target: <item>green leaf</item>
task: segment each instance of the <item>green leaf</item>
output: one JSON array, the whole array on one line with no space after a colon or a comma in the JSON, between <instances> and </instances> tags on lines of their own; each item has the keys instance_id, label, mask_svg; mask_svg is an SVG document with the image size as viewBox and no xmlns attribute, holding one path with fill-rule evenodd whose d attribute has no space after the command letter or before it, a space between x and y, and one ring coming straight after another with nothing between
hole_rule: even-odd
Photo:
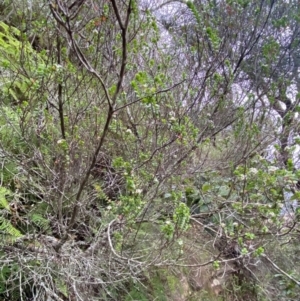
<instances>
[{"instance_id":1,"label":"green leaf","mask_svg":"<svg viewBox=\"0 0 300 301\"><path fill-rule=\"evenodd\" d=\"M208 183L204 183L202 186L202 192L204 193L210 190L211 189L211 185Z\"/></svg>"},{"instance_id":2,"label":"green leaf","mask_svg":"<svg viewBox=\"0 0 300 301\"><path fill-rule=\"evenodd\" d=\"M219 269L220 268L220 264L219 261L215 261L213 262L213 266L215 269Z\"/></svg>"},{"instance_id":3,"label":"green leaf","mask_svg":"<svg viewBox=\"0 0 300 301\"><path fill-rule=\"evenodd\" d=\"M228 195L230 191L230 188L227 186L221 186L219 190L219 195L223 197L229 196Z\"/></svg>"},{"instance_id":4,"label":"green leaf","mask_svg":"<svg viewBox=\"0 0 300 301\"><path fill-rule=\"evenodd\" d=\"M251 233L247 232L246 234L245 232L245 237L250 240L254 239L255 238L255 234L253 233Z\"/></svg>"}]
</instances>

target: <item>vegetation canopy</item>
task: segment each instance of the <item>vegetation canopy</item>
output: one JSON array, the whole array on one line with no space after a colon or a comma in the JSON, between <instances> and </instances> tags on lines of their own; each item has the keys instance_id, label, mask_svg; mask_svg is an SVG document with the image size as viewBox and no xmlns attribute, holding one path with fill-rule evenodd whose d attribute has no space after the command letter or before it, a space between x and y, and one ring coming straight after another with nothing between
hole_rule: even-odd
<instances>
[{"instance_id":1,"label":"vegetation canopy","mask_svg":"<svg viewBox=\"0 0 300 301\"><path fill-rule=\"evenodd\" d=\"M0 5L0 299L13 301L36 300L54 301L171 300L185 301L202 300L279 300L286 301L297 300L300 293L300 269L298 265L300 222L299 200L300 196L300 77L300 6L298 1L262 0L154 0L44 0L5 0Z\"/></svg>"}]
</instances>

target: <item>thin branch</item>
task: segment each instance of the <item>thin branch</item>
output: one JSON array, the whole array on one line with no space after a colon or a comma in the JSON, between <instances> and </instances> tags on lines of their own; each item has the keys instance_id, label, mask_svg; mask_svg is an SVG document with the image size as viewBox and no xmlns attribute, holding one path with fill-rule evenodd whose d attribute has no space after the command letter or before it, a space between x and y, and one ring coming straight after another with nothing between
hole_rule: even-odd
<instances>
[{"instance_id":1,"label":"thin branch","mask_svg":"<svg viewBox=\"0 0 300 301\"><path fill-rule=\"evenodd\" d=\"M275 264L267 255L263 254L260 256L263 256L275 269L276 270L292 281L299 286L300 286L300 281L296 279L284 271Z\"/></svg>"},{"instance_id":2,"label":"thin branch","mask_svg":"<svg viewBox=\"0 0 300 301\"><path fill-rule=\"evenodd\" d=\"M119 107L116 107L114 111L116 112L125 108L141 101L146 98L154 96L171 91L171 90L185 82L187 80L183 80L177 83L176 83L170 87L160 90L154 93L143 96L133 101Z\"/></svg>"},{"instance_id":3,"label":"thin branch","mask_svg":"<svg viewBox=\"0 0 300 301\"><path fill-rule=\"evenodd\" d=\"M92 67L89 61L88 61L78 45L75 40L69 23L64 21L63 20L56 9L54 5L49 1L49 6L52 14L55 19L66 31L70 39L71 44L79 60L89 73L90 73L98 79L104 91L106 97L110 107L111 105L112 107L112 101L107 88L104 82L104 81L97 71ZM56 1L57 4L60 1ZM65 17L69 19L67 16Z\"/></svg>"},{"instance_id":4,"label":"thin branch","mask_svg":"<svg viewBox=\"0 0 300 301\"><path fill-rule=\"evenodd\" d=\"M63 91L62 84L60 81L58 84L58 105L60 124L61 130L61 134L63 139L66 139L65 129L64 118L63 98ZM58 27L57 36L57 64L60 65L62 64L61 57L61 40L59 34L59 29Z\"/></svg>"},{"instance_id":5,"label":"thin branch","mask_svg":"<svg viewBox=\"0 0 300 301\"><path fill-rule=\"evenodd\" d=\"M116 100L119 93L120 93L124 77L127 63L127 33L130 17L132 10L132 0L129 1L126 18L125 24L123 25L121 20L120 17L118 9L116 5L115 0L112 0L112 4L122 32L122 59L120 71L119 75L119 79L118 81L116 90L112 98L114 103L115 103Z\"/></svg>"},{"instance_id":6,"label":"thin branch","mask_svg":"<svg viewBox=\"0 0 300 301\"><path fill-rule=\"evenodd\" d=\"M120 27L122 31L126 28L125 27L123 24L118 8L115 0L110 1L112 2L112 4L117 20Z\"/></svg>"}]
</instances>

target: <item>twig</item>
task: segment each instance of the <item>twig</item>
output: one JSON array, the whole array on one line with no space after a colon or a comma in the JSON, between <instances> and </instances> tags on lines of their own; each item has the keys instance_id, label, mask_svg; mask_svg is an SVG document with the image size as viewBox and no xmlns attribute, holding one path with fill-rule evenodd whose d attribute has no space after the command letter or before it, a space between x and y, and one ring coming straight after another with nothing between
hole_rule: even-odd
<instances>
[{"instance_id":1,"label":"twig","mask_svg":"<svg viewBox=\"0 0 300 301\"><path fill-rule=\"evenodd\" d=\"M261 256L265 258L275 269L276 270L285 276L299 286L300 286L300 281L296 279L284 271L273 262L267 255L263 254Z\"/></svg>"}]
</instances>

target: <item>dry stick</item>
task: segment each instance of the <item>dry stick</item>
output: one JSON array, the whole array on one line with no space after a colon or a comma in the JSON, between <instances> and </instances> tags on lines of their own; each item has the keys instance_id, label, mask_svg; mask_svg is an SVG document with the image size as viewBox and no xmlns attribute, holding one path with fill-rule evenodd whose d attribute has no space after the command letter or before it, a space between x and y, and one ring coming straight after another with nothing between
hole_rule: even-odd
<instances>
[{"instance_id":1,"label":"dry stick","mask_svg":"<svg viewBox=\"0 0 300 301\"><path fill-rule=\"evenodd\" d=\"M112 220L109 224L107 228L107 235L110 248L113 253L117 258L122 259L127 261L130 259L123 256L120 256L115 250L112 243L110 233L110 229L112 225L116 220Z\"/></svg>"},{"instance_id":2,"label":"dry stick","mask_svg":"<svg viewBox=\"0 0 300 301\"><path fill-rule=\"evenodd\" d=\"M276 265L267 255L263 254L261 256L265 258L275 269L276 270L285 276L299 286L300 286L300 281L299 281L293 277L288 274Z\"/></svg>"},{"instance_id":3,"label":"dry stick","mask_svg":"<svg viewBox=\"0 0 300 301\"><path fill-rule=\"evenodd\" d=\"M136 264L136 268L138 266L142 266L143 264L143 262L136 260L143 257L144 256L142 256L134 258L131 258L119 255L114 248L113 245L111 238L111 226L116 222L116 218L109 223L109 224L107 228L107 236L110 248L112 252L115 256L117 258L121 260L124 260L128 262L128 263L132 263L131 262Z\"/></svg>"},{"instance_id":4,"label":"dry stick","mask_svg":"<svg viewBox=\"0 0 300 301\"><path fill-rule=\"evenodd\" d=\"M41 288L42 286L43 288L48 295L49 296L50 294L50 296L55 298L55 300L59 301L63 301L63 299L58 296L55 292L51 290L46 286L44 282L41 282L40 284Z\"/></svg>"},{"instance_id":5,"label":"dry stick","mask_svg":"<svg viewBox=\"0 0 300 301\"><path fill-rule=\"evenodd\" d=\"M215 262L217 262L220 264L226 264L230 262L235 262L240 259L244 259L246 257L244 256L249 256L253 254L255 251L256 250L252 251L251 251L246 254L242 254L237 257L228 259L223 259L219 257L221 257L221 253L214 258L206 262L197 264L178 264L174 262L166 262L168 263L163 262L158 264L153 265L159 267L163 266L167 267L168 266L189 267L201 267L209 265ZM300 282L295 282L299 285L300 285ZM290 277L291 280L296 281L295 279L291 279ZM283 273L284 273L281 269L280 271ZM264 256L266 255L262 255L260 256Z\"/></svg>"}]
</instances>

